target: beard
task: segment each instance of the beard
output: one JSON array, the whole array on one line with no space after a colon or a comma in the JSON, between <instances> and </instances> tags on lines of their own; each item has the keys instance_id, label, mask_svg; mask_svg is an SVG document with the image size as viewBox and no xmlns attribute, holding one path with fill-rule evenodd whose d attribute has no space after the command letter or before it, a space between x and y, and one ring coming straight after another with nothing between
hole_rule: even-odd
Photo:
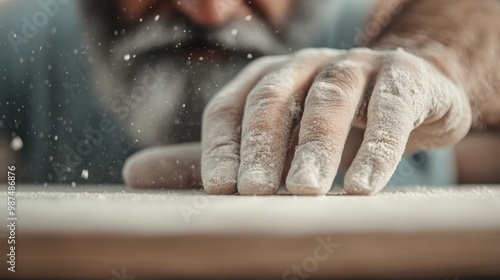
<instances>
[{"instance_id":1,"label":"beard","mask_svg":"<svg viewBox=\"0 0 500 280\"><path fill-rule=\"evenodd\" d=\"M285 26L277 31L262 19L255 15L245 20L236 19L219 28L205 28L194 24L180 14L172 14L165 18L159 18L154 15L145 15L137 25L128 25L118 20L117 8L112 1L80 1L85 37L88 47L90 73L95 87L94 96L102 108L125 132L139 147L144 147L196 141L200 141L202 112L208 101L245 66L252 60L261 56L287 54L302 48L310 46L322 24L322 19L328 16L324 11L336 1L296 1Z\"/></svg>"}]
</instances>

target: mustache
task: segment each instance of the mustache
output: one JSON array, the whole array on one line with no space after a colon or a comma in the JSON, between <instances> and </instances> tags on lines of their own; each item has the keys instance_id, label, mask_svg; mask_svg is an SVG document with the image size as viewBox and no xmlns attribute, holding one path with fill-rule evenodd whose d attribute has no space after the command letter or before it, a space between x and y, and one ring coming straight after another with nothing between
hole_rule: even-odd
<instances>
[{"instance_id":1,"label":"mustache","mask_svg":"<svg viewBox=\"0 0 500 280\"><path fill-rule=\"evenodd\" d=\"M119 61L124 61L124 57L144 57L153 52L167 52L187 48L195 48L218 49L229 52L251 54L255 57L266 55L276 55L289 53L290 51L282 35L272 31L264 21L257 17L247 21L235 20L219 28L208 28L197 26L184 19L164 19L160 20L151 18L138 25L138 26L116 39L114 45L115 59ZM125 63L129 60L125 58Z\"/></svg>"}]
</instances>

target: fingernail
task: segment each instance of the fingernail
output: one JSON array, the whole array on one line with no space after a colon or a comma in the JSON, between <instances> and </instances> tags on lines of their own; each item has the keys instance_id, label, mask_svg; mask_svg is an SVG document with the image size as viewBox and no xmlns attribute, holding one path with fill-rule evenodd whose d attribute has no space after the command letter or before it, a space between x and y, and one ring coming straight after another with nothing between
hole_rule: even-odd
<instances>
[{"instance_id":1,"label":"fingernail","mask_svg":"<svg viewBox=\"0 0 500 280\"><path fill-rule=\"evenodd\" d=\"M237 172L237 168L234 168L234 163L230 162L221 163L216 167L210 170L203 172L202 170L202 180L204 189L210 194L222 195L233 194L237 192L236 185Z\"/></svg>"},{"instance_id":2,"label":"fingernail","mask_svg":"<svg viewBox=\"0 0 500 280\"><path fill-rule=\"evenodd\" d=\"M267 195L274 194L278 191L280 181L279 176L274 176L271 172L258 168L254 168L245 171L240 174L237 187L239 193L243 195Z\"/></svg>"},{"instance_id":3,"label":"fingernail","mask_svg":"<svg viewBox=\"0 0 500 280\"><path fill-rule=\"evenodd\" d=\"M236 181L234 180L226 180L218 178L219 177L214 177L208 182L204 184L204 189L208 192L206 193L217 195L228 195L236 193Z\"/></svg>"},{"instance_id":4,"label":"fingernail","mask_svg":"<svg viewBox=\"0 0 500 280\"><path fill-rule=\"evenodd\" d=\"M329 182L329 180L322 180L319 170L318 166L311 166L299 168L295 166L293 166L289 175L286 181L287 190L293 194L300 195L322 195L326 194L330 190L332 182Z\"/></svg>"},{"instance_id":5,"label":"fingernail","mask_svg":"<svg viewBox=\"0 0 500 280\"><path fill-rule=\"evenodd\" d=\"M356 166L351 166L351 167L346 174L344 181L344 187L345 191L349 194L356 195L371 195L375 193L377 188L374 186L372 178L373 178L373 168L369 165L358 165Z\"/></svg>"}]
</instances>

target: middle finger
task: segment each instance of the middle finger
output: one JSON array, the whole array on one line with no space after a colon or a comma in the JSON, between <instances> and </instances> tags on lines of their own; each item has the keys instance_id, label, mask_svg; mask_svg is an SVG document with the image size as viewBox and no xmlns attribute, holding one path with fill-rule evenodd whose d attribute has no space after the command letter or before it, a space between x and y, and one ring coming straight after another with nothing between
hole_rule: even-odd
<instances>
[{"instance_id":1,"label":"middle finger","mask_svg":"<svg viewBox=\"0 0 500 280\"><path fill-rule=\"evenodd\" d=\"M262 79L250 93L247 100L242 123L241 151L240 149L241 160L238 179L238 193L243 194L256 195L273 194L278 190L286 154L290 144L292 131L300 119L303 101L308 90L316 74L328 60L341 52L325 49L317 50L305 50L296 54L291 62L279 70L273 72Z\"/></svg>"}]
</instances>

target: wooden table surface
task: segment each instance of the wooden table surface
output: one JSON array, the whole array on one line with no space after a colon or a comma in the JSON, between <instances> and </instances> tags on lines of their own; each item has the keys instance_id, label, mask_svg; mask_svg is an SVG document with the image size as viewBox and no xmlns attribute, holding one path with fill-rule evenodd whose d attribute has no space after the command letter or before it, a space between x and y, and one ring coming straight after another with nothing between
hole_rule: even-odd
<instances>
[{"instance_id":1,"label":"wooden table surface","mask_svg":"<svg viewBox=\"0 0 500 280\"><path fill-rule=\"evenodd\" d=\"M5 225L0 225L0 278L7 279L209 279L270 279L409 278L456 279L483 277L494 277L500 275L500 186L434 187L414 187L387 191L375 196L348 196L337 192L321 197L298 197L281 193L275 196L256 197L250 196L209 196L198 190L170 191L138 191L119 186L18 186L16 193L16 273L7 272L7 195L5 191L0 192L0 219Z\"/></svg>"}]
</instances>

